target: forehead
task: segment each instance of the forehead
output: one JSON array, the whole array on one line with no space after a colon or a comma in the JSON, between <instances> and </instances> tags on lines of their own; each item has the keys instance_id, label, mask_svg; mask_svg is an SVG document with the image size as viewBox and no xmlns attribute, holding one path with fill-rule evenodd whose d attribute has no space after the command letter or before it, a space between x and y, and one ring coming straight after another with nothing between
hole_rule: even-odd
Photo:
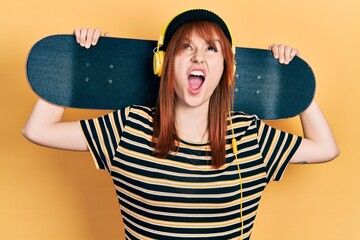
<instances>
[{"instance_id":1,"label":"forehead","mask_svg":"<svg viewBox=\"0 0 360 240\"><path fill-rule=\"evenodd\" d=\"M218 29L212 24L206 23L208 24L190 24L189 26L185 26L181 34L180 35L180 39L177 39L181 41L181 42L186 41L193 41L201 39L202 40L209 43L214 43L215 41L221 43L220 37L219 36Z\"/></svg>"},{"instance_id":2,"label":"forehead","mask_svg":"<svg viewBox=\"0 0 360 240\"><path fill-rule=\"evenodd\" d=\"M218 26L214 23L207 21L196 21L188 23L187 23L182 26L181 28L182 28L189 34L195 34L200 36L204 38L206 36L210 36L217 35L217 33L219 30L221 31Z\"/></svg>"},{"instance_id":3,"label":"forehead","mask_svg":"<svg viewBox=\"0 0 360 240\"><path fill-rule=\"evenodd\" d=\"M196 32L192 32L188 34L183 38L183 41L190 42L196 42L203 41L209 43L213 43L217 42L220 43L220 39L219 38L215 33L207 35L201 35Z\"/></svg>"}]
</instances>

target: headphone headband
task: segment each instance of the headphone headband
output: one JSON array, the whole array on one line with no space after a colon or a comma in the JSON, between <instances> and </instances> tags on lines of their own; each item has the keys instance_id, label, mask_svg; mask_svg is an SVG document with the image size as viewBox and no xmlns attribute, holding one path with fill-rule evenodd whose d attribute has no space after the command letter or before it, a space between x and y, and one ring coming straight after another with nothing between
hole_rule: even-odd
<instances>
[{"instance_id":1,"label":"headphone headband","mask_svg":"<svg viewBox=\"0 0 360 240\"><path fill-rule=\"evenodd\" d=\"M183 12L175 16L168 24L164 26L161 32L159 42L159 48L164 51L166 50L168 44L176 30L184 24L188 22L199 20L205 20L216 23L222 30L232 46L232 37L230 32L225 22L216 14L208 10L202 9L192 9Z\"/></svg>"}]
</instances>

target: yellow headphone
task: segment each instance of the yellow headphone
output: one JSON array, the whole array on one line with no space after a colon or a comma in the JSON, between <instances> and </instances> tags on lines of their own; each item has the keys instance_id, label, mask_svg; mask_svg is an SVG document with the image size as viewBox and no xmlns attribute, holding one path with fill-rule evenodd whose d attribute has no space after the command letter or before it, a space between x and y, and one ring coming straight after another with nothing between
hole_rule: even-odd
<instances>
[{"instance_id":1,"label":"yellow headphone","mask_svg":"<svg viewBox=\"0 0 360 240\"><path fill-rule=\"evenodd\" d=\"M154 74L160 77L161 77L162 71L163 62L165 57L165 52L159 49L164 44L164 40L165 34L167 28L167 24L166 26L163 26L157 45L156 49L154 49L153 62L153 70Z\"/></svg>"},{"instance_id":2,"label":"yellow headphone","mask_svg":"<svg viewBox=\"0 0 360 240\"><path fill-rule=\"evenodd\" d=\"M170 20L168 24L163 26L157 43L157 47L154 49L153 62L153 71L156 76L161 77L162 73L163 64L165 56L165 51L160 50L160 48L164 45L165 35L169 25L173 22L173 20L177 18L178 16L186 14L187 12L200 11L209 14L209 13L215 15L215 14L209 11L205 10L188 10L177 15L173 18ZM230 38L229 40L231 44L232 44L232 36L229 30L224 22L222 24L227 30ZM232 51L235 56L236 50L236 46L232 45ZM234 73L235 75L236 68L236 64L234 61Z\"/></svg>"}]
</instances>

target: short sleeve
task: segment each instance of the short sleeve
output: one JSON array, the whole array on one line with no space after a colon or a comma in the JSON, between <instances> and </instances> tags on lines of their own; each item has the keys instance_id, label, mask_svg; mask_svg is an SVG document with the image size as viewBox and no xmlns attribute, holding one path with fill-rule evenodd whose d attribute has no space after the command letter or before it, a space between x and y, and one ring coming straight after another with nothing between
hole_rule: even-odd
<instances>
[{"instance_id":1,"label":"short sleeve","mask_svg":"<svg viewBox=\"0 0 360 240\"><path fill-rule=\"evenodd\" d=\"M298 136L276 129L257 119L258 135L258 141L260 149L266 169L268 182L272 180L279 181L282 177L285 170L288 165L290 160L298 148L301 142L302 138Z\"/></svg>"},{"instance_id":2,"label":"short sleeve","mask_svg":"<svg viewBox=\"0 0 360 240\"><path fill-rule=\"evenodd\" d=\"M103 116L97 118L86 120L80 120L79 123L83 132L85 138L89 149L92 155L96 165L97 169L104 169L110 172L111 167L111 163L120 140L121 135L125 127L126 123L126 119L128 115L129 111L129 107L124 109L118 110Z\"/></svg>"}]
</instances>

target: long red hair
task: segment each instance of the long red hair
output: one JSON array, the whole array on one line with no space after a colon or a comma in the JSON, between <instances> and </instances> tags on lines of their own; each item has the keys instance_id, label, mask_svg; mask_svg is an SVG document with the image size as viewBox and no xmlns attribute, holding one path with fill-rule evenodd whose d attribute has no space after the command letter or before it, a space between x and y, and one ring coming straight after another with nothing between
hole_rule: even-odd
<instances>
[{"instance_id":1,"label":"long red hair","mask_svg":"<svg viewBox=\"0 0 360 240\"><path fill-rule=\"evenodd\" d=\"M155 144L155 157L165 158L171 151L176 151L179 144L179 140L174 122L176 97L174 89L174 58L181 50L181 44L194 33L211 44L214 40L214 35L219 39L224 59L224 70L220 81L218 85L215 89L210 99L208 118L208 124L209 138L212 160L212 166L218 168L223 165L225 161L226 149L225 150L226 140L227 116L233 102L233 90L234 56L231 44L219 26L213 22L200 20L186 23L177 29L167 47L163 67L163 73L161 79L158 100L154 118L154 131L153 140Z\"/></svg>"}]
</instances>

